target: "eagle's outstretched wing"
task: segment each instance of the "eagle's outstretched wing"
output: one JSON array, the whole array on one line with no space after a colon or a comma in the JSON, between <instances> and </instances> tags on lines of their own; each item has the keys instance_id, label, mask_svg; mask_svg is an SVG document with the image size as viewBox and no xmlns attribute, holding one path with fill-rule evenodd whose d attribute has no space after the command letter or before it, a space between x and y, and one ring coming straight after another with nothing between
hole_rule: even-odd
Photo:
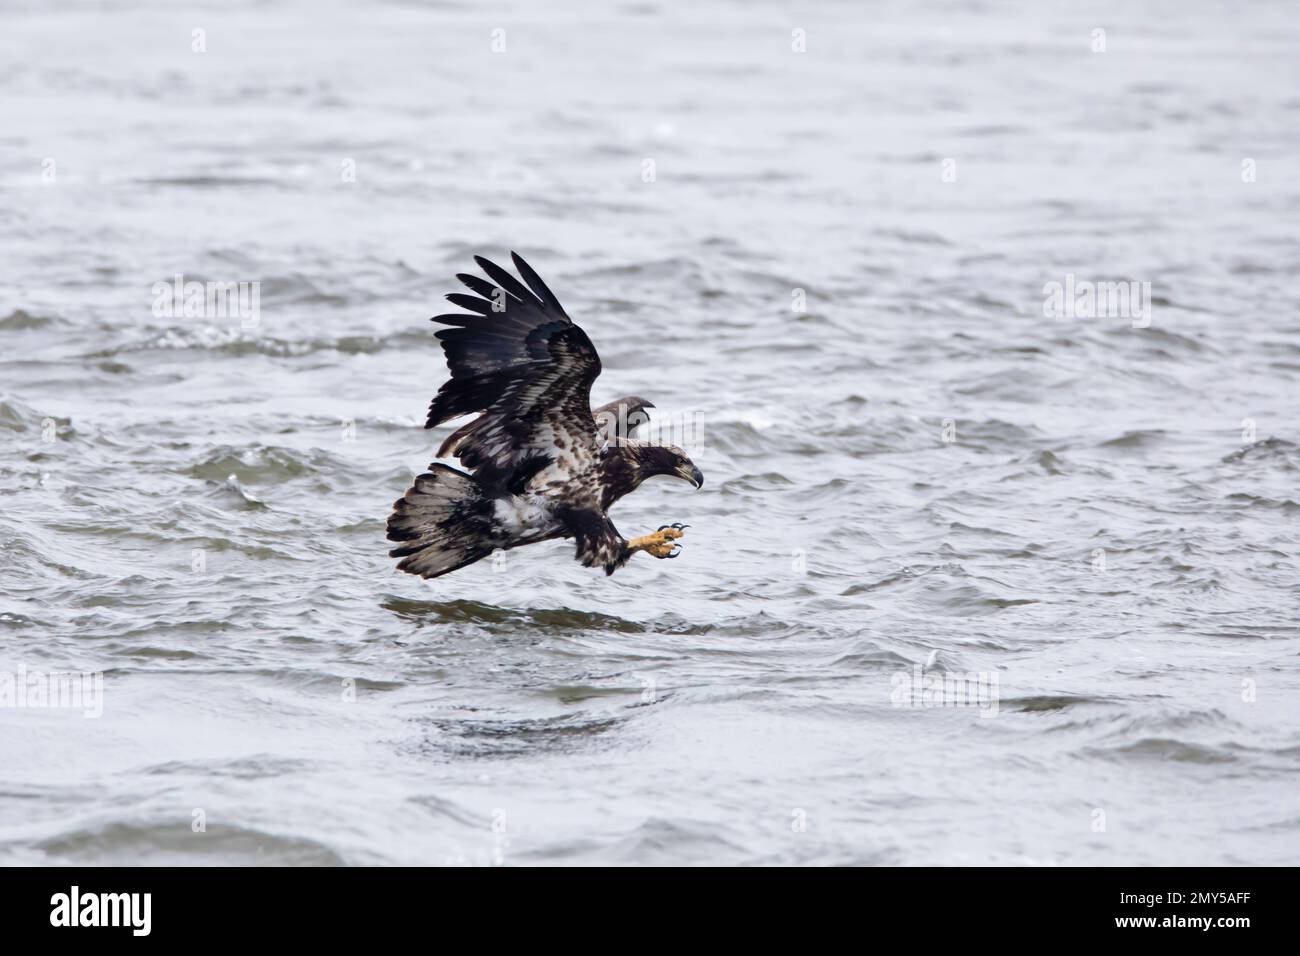
<instances>
[{"instance_id":1,"label":"eagle's outstretched wing","mask_svg":"<svg viewBox=\"0 0 1300 956\"><path fill-rule=\"evenodd\" d=\"M474 412L483 413L448 437L437 454L456 456L485 486L520 489L527 480L554 462L573 474L585 468L600 452L601 443L590 406L590 388L601 369L600 359L586 334L568 318L558 300L521 256L512 252L512 259L527 287L503 268L479 256L474 258L491 281L463 273L457 276L475 295L451 292L446 298L474 314L443 314L432 320L452 327L438 332L451 374L431 403L426 428Z\"/></svg>"}]
</instances>

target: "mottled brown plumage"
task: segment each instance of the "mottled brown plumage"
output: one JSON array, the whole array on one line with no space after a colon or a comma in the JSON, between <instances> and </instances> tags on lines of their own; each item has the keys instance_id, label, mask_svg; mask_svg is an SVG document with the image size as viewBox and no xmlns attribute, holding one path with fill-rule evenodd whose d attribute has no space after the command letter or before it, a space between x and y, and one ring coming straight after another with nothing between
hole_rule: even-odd
<instances>
[{"instance_id":1,"label":"mottled brown plumage","mask_svg":"<svg viewBox=\"0 0 1300 956\"><path fill-rule=\"evenodd\" d=\"M576 557L586 566L602 566L609 575L640 549L659 557L675 557L680 524L629 541L621 536L606 514L609 507L652 475L671 475L701 486L703 476L681 449L630 439L652 403L632 395L591 410L590 389L602 366L591 340L567 315L558 300L521 256L511 254L523 282L493 262L475 257L488 279L464 273L457 276L475 295L451 293L446 298L471 313L436 315L433 320L450 327L437 332L451 375L432 399L426 428L472 413L478 416L448 435L437 454L457 458L468 472L433 463L396 503L388 522L388 539L401 544L390 552L401 570L430 578L451 572L496 551L561 537L576 539Z\"/></svg>"}]
</instances>

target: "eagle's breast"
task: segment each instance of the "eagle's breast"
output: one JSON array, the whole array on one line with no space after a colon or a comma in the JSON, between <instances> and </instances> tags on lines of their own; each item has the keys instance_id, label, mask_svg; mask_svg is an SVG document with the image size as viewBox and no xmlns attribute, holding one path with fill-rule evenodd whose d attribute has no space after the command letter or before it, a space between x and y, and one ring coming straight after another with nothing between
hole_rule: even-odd
<instances>
[{"instance_id":1,"label":"eagle's breast","mask_svg":"<svg viewBox=\"0 0 1300 956\"><path fill-rule=\"evenodd\" d=\"M529 494L502 497L495 501L493 511L493 527L499 535L511 543L519 543L546 538L562 530L562 526L553 513L553 502L543 495Z\"/></svg>"}]
</instances>

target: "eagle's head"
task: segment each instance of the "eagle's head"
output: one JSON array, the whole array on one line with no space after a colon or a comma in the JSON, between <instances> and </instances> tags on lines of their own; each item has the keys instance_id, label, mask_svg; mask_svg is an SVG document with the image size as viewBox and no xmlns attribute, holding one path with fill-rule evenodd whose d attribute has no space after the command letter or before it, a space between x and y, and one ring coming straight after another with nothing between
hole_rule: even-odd
<instances>
[{"instance_id":1,"label":"eagle's head","mask_svg":"<svg viewBox=\"0 0 1300 956\"><path fill-rule=\"evenodd\" d=\"M657 475L664 475L678 478L690 482L695 488L701 488L704 479L701 472L680 447L664 445L648 445L638 449L638 464L642 479Z\"/></svg>"}]
</instances>

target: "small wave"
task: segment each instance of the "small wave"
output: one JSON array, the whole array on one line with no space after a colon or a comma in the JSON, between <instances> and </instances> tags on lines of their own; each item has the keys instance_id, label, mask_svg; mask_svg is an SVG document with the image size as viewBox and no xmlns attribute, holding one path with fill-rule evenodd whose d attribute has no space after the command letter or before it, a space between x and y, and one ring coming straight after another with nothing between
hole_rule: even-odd
<instances>
[{"instance_id":1,"label":"small wave","mask_svg":"<svg viewBox=\"0 0 1300 956\"><path fill-rule=\"evenodd\" d=\"M620 839L609 849L608 854L615 862L640 865L705 863L716 864L721 860L744 858L746 842L740 834L730 832L730 827L717 821L704 821L651 817Z\"/></svg>"},{"instance_id":2,"label":"small wave","mask_svg":"<svg viewBox=\"0 0 1300 956\"><path fill-rule=\"evenodd\" d=\"M1000 707L1009 711L1027 713L1055 713L1082 706L1098 704L1113 703L1102 698L1064 694L1048 694L1017 698L1003 698L1000 702Z\"/></svg>"},{"instance_id":3,"label":"small wave","mask_svg":"<svg viewBox=\"0 0 1300 956\"><path fill-rule=\"evenodd\" d=\"M1203 764L1223 764L1235 762L1237 757L1223 748L1167 738L1144 738L1134 742L1106 749L1086 748L1088 752L1113 759L1132 760L1142 762L1162 763L1168 761Z\"/></svg>"},{"instance_id":4,"label":"small wave","mask_svg":"<svg viewBox=\"0 0 1300 956\"><path fill-rule=\"evenodd\" d=\"M845 591L845 595L863 594L900 588L909 593L913 604L934 613L946 616L973 616L994 614L1007 609L1039 603L1037 599L997 594L987 587L975 583L975 579L958 565L950 564L944 566L925 568L904 567L872 582L854 585Z\"/></svg>"},{"instance_id":5,"label":"small wave","mask_svg":"<svg viewBox=\"0 0 1300 956\"><path fill-rule=\"evenodd\" d=\"M1243 505L1248 508L1272 511L1280 511L1291 515L1300 510L1300 503L1288 498L1273 498L1262 495L1241 492L1227 495L1224 500L1236 504Z\"/></svg>"},{"instance_id":6,"label":"small wave","mask_svg":"<svg viewBox=\"0 0 1300 956\"><path fill-rule=\"evenodd\" d=\"M132 181L138 185L193 188L197 189L254 186L283 187L284 178L248 174L244 175L234 174L221 175L217 174L194 174L179 176L138 178Z\"/></svg>"},{"instance_id":7,"label":"small wave","mask_svg":"<svg viewBox=\"0 0 1300 956\"><path fill-rule=\"evenodd\" d=\"M85 826L40 840L34 846L52 862L95 864L132 859L148 859L157 865L234 864L254 860L263 865L286 866L320 866L342 865L345 861L336 851L320 841L232 825L213 825L197 838L188 817L182 821L161 819L137 822L112 822Z\"/></svg>"},{"instance_id":8,"label":"small wave","mask_svg":"<svg viewBox=\"0 0 1300 956\"><path fill-rule=\"evenodd\" d=\"M1286 470L1295 470L1300 464L1300 448L1294 443L1273 436L1245 446L1221 458L1223 463L1271 463L1280 465Z\"/></svg>"},{"instance_id":9,"label":"small wave","mask_svg":"<svg viewBox=\"0 0 1300 956\"><path fill-rule=\"evenodd\" d=\"M144 339L88 353L87 358L110 358L118 355L154 351L204 351L235 358L251 355L265 355L275 357L299 357L315 353L332 351L344 354L373 354L388 350L404 351L420 347L429 348L431 339L427 333L407 331L389 335L369 334L295 340L261 335L241 328L236 319L225 325L206 324L195 327L171 327Z\"/></svg>"},{"instance_id":10,"label":"small wave","mask_svg":"<svg viewBox=\"0 0 1300 956\"><path fill-rule=\"evenodd\" d=\"M43 328L53 325L57 321L53 318L33 314L21 309L15 309L8 315L0 319L0 331L17 331Z\"/></svg>"},{"instance_id":11,"label":"small wave","mask_svg":"<svg viewBox=\"0 0 1300 956\"><path fill-rule=\"evenodd\" d=\"M1169 433L1162 430L1149 430L1130 430L1117 437L1100 442L1096 447L1111 449L1140 449L1145 450L1158 447L1166 442L1169 437Z\"/></svg>"},{"instance_id":12,"label":"small wave","mask_svg":"<svg viewBox=\"0 0 1300 956\"><path fill-rule=\"evenodd\" d=\"M0 428L18 432L36 431L41 432L53 427L53 434L60 439L70 438L75 433L71 426L71 419L44 414L16 399L0 399Z\"/></svg>"},{"instance_id":13,"label":"small wave","mask_svg":"<svg viewBox=\"0 0 1300 956\"><path fill-rule=\"evenodd\" d=\"M245 447L219 446L206 453L201 460L184 469L182 473L189 477L222 483L230 483L241 490L248 485L277 485L295 478L317 476L330 476L349 473L352 466L346 459L319 449L303 451L286 447L255 444Z\"/></svg>"},{"instance_id":14,"label":"small wave","mask_svg":"<svg viewBox=\"0 0 1300 956\"><path fill-rule=\"evenodd\" d=\"M197 761L175 760L142 768L138 771L143 774L164 776L187 775L248 780L272 778L311 770L311 764L305 760L281 757L269 754L259 754L224 760Z\"/></svg>"},{"instance_id":15,"label":"small wave","mask_svg":"<svg viewBox=\"0 0 1300 956\"><path fill-rule=\"evenodd\" d=\"M507 719L495 720L476 718L428 718L427 723L436 731L425 740L424 750L439 753L448 759L469 757L474 758L534 757L543 751L571 751L583 748L593 739L613 730L623 722L623 717L585 712L544 718Z\"/></svg>"}]
</instances>

